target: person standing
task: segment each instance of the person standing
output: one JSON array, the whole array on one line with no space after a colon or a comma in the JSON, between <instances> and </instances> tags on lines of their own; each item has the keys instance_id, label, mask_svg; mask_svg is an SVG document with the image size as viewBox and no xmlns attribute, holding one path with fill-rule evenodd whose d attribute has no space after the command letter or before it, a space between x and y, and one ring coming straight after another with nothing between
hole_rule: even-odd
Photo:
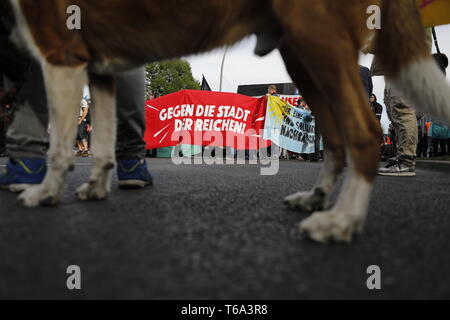
<instances>
[{"instance_id":1,"label":"person standing","mask_svg":"<svg viewBox=\"0 0 450 320\"><path fill-rule=\"evenodd\" d=\"M388 116L393 126L395 132L397 153L397 157L383 168L379 169L378 174L384 176L398 176L411 177L416 176L415 168L416 162L418 139L418 125L416 112L411 103L405 100L400 93L393 88L390 83L386 82L385 95L385 103Z\"/></svg>"},{"instance_id":2,"label":"person standing","mask_svg":"<svg viewBox=\"0 0 450 320\"><path fill-rule=\"evenodd\" d=\"M267 94L270 95L278 97L280 96L277 91L277 86L275 85L270 85L268 88ZM272 155L272 147L270 146L269 145L266 149L266 156L271 157ZM288 158L289 157L288 152L287 150L281 149L280 152L281 155L286 154ZM247 153L247 150L246 152L246 160L250 158L250 152ZM259 157L259 151L258 153L258 159Z\"/></svg>"},{"instance_id":3,"label":"person standing","mask_svg":"<svg viewBox=\"0 0 450 320\"><path fill-rule=\"evenodd\" d=\"M309 157L310 162L317 162L321 160L321 135L319 126L317 122L318 121L315 121L314 132L315 137L314 140L314 152L311 156L310 154ZM311 113L311 116L315 119L313 115L311 110L306 102L304 100L304 110L305 110Z\"/></svg>"},{"instance_id":4,"label":"person standing","mask_svg":"<svg viewBox=\"0 0 450 320\"><path fill-rule=\"evenodd\" d=\"M418 124L416 111L413 106L413 101L408 101L403 97L402 93L395 89L389 81L386 81L384 100L388 117L392 124L395 131L397 153L397 157L391 161L384 167L378 170L378 174L384 176L411 177L417 176L415 171L418 140ZM380 68L376 56L372 62L371 71L372 76L384 76L384 71ZM417 36L426 36L431 53L432 42L431 29L426 29L423 34ZM371 52L369 47L365 52Z\"/></svg>"},{"instance_id":5,"label":"person standing","mask_svg":"<svg viewBox=\"0 0 450 320\"><path fill-rule=\"evenodd\" d=\"M83 157L88 157L89 155L88 130L87 132L87 119L89 111L89 105L86 99L82 99L80 107L80 114L78 120L78 125L77 140L78 150L79 150L77 155Z\"/></svg>"},{"instance_id":6,"label":"person standing","mask_svg":"<svg viewBox=\"0 0 450 320\"><path fill-rule=\"evenodd\" d=\"M377 99L376 95L372 93L370 96L369 101L373 112L381 124L381 120L383 111L383 106L377 102Z\"/></svg>"},{"instance_id":7,"label":"person standing","mask_svg":"<svg viewBox=\"0 0 450 320\"><path fill-rule=\"evenodd\" d=\"M4 153L6 149L6 142L5 144L6 136L6 131L5 125L6 127L4 113L2 102L5 91L3 75L4 74L0 73L0 155L1 157Z\"/></svg>"},{"instance_id":8,"label":"person standing","mask_svg":"<svg viewBox=\"0 0 450 320\"><path fill-rule=\"evenodd\" d=\"M369 97L373 92L373 83L370 70L368 68L361 65L359 66L360 72L360 76L364 86L366 92Z\"/></svg>"},{"instance_id":9,"label":"person standing","mask_svg":"<svg viewBox=\"0 0 450 320\"><path fill-rule=\"evenodd\" d=\"M277 92L277 86L275 85L270 85L268 88L268 94L270 95L279 97L279 94Z\"/></svg>"},{"instance_id":10,"label":"person standing","mask_svg":"<svg viewBox=\"0 0 450 320\"><path fill-rule=\"evenodd\" d=\"M432 152L433 150L432 157L446 156L447 152L447 139L449 135L449 128L446 126L438 122L433 120L430 127L428 134L432 141Z\"/></svg>"}]
</instances>

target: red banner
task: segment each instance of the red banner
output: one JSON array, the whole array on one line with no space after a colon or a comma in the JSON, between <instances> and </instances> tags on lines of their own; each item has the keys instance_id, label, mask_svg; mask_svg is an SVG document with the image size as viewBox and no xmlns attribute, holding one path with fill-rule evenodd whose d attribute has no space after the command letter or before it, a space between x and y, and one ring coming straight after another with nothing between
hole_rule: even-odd
<instances>
[{"instance_id":1,"label":"red banner","mask_svg":"<svg viewBox=\"0 0 450 320\"><path fill-rule=\"evenodd\" d=\"M231 93L189 90L185 90L147 101L146 106L146 130L144 138L148 149L154 149L182 144L222 147L227 146L237 149L247 149L251 150L266 147L271 143L262 139L262 132L264 128L267 101L265 96L259 99Z\"/></svg>"}]
</instances>

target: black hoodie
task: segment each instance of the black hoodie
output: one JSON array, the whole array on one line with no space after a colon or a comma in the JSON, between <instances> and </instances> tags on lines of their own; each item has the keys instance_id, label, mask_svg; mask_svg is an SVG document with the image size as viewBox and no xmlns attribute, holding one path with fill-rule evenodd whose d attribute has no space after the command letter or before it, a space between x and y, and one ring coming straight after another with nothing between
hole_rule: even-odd
<instances>
[{"instance_id":1,"label":"black hoodie","mask_svg":"<svg viewBox=\"0 0 450 320\"><path fill-rule=\"evenodd\" d=\"M373 96L375 99L376 100L372 103L371 104L371 108L374 113L379 120L381 121L381 119L383 111L383 106L377 102L377 98L376 95L372 94L371 97Z\"/></svg>"}]
</instances>

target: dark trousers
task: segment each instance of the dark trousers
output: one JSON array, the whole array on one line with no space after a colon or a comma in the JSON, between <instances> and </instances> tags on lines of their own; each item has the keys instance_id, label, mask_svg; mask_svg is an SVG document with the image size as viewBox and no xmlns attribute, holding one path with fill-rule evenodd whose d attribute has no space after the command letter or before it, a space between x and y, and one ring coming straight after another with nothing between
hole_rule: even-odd
<instances>
[{"instance_id":1,"label":"dark trousers","mask_svg":"<svg viewBox=\"0 0 450 320\"><path fill-rule=\"evenodd\" d=\"M0 155L4 154L4 153L6 149L6 134L5 125L3 120L0 120Z\"/></svg>"},{"instance_id":2,"label":"dark trousers","mask_svg":"<svg viewBox=\"0 0 450 320\"><path fill-rule=\"evenodd\" d=\"M321 138L320 129L316 121L315 128L315 139L314 143L315 147L315 151L311 158L312 161L319 161L321 157Z\"/></svg>"},{"instance_id":3,"label":"dark trousers","mask_svg":"<svg viewBox=\"0 0 450 320\"><path fill-rule=\"evenodd\" d=\"M438 156L445 156L447 153L447 140L445 139L432 139L433 147L433 156L437 157ZM440 147L440 151L439 149Z\"/></svg>"}]
</instances>

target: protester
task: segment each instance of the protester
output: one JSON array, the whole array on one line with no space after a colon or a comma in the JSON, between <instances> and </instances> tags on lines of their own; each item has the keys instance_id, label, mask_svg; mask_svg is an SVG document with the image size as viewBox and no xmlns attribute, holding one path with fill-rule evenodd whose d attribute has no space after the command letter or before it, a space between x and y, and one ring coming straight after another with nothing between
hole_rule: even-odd
<instances>
[{"instance_id":1,"label":"protester","mask_svg":"<svg viewBox=\"0 0 450 320\"><path fill-rule=\"evenodd\" d=\"M305 110L309 112L311 112L310 108L309 107L304 99L300 99L302 100L299 100L299 108Z\"/></svg>"},{"instance_id":2,"label":"protester","mask_svg":"<svg viewBox=\"0 0 450 320\"><path fill-rule=\"evenodd\" d=\"M447 140L449 136L449 128L446 126L436 121L432 121L430 128L427 135L431 138L432 144L432 152L431 157L443 156L447 155Z\"/></svg>"},{"instance_id":3,"label":"protester","mask_svg":"<svg viewBox=\"0 0 450 320\"><path fill-rule=\"evenodd\" d=\"M450 127L448 131L447 144L447 155L449 155L450 157Z\"/></svg>"},{"instance_id":4,"label":"protester","mask_svg":"<svg viewBox=\"0 0 450 320\"><path fill-rule=\"evenodd\" d=\"M387 110L388 116L392 123L395 131L397 154L397 159L394 160L388 163L386 167L379 169L379 175L398 176L415 176L415 163L418 141L418 126L416 112L412 105L408 102L387 82L385 92L385 103Z\"/></svg>"},{"instance_id":5,"label":"protester","mask_svg":"<svg viewBox=\"0 0 450 320\"><path fill-rule=\"evenodd\" d=\"M314 144L314 153L311 155L309 155L309 160L312 162L317 162L322 160L323 158L321 148L321 135L319 126L317 122L315 122L314 131L315 135ZM311 110L306 102L304 102L304 108L309 112L311 112Z\"/></svg>"},{"instance_id":6,"label":"protester","mask_svg":"<svg viewBox=\"0 0 450 320\"><path fill-rule=\"evenodd\" d=\"M275 85L270 85L268 88L268 94L271 95L279 97L279 94L277 92L277 86Z\"/></svg>"},{"instance_id":7,"label":"protester","mask_svg":"<svg viewBox=\"0 0 450 320\"><path fill-rule=\"evenodd\" d=\"M380 168L378 172L380 175L391 176L416 176L415 168L416 164L415 160L417 155L418 135L418 125L416 112L410 101L406 101L400 92L393 88L394 87L386 80L385 95L384 100L388 117L392 124L395 131L397 154L397 158L387 164L384 168ZM384 75L384 71L381 70L376 57L372 63L371 72L372 76L377 76ZM431 50L432 43L431 38L431 30L427 30L425 33ZM364 52L371 52L370 48Z\"/></svg>"},{"instance_id":8,"label":"protester","mask_svg":"<svg viewBox=\"0 0 450 320\"><path fill-rule=\"evenodd\" d=\"M429 155L427 154L428 148L428 137L426 131L427 130L425 130L419 126L418 130L419 134L418 138L417 155L418 158L422 157L426 157L425 158Z\"/></svg>"},{"instance_id":9,"label":"protester","mask_svg":"<svg viewBox=\"0 0 450 320\"><path fill-rule=\"evenodd\" d=\"M319 127L316 121L315 126L315 130L314 149L314 153L312 154L305 154L299 155L299 160L309 159L309 161L314 162L322 161L323 157L321 149L321 136ZM311 110L308 105L304 99L299 99L297 107L306 111L310 113L311 113Z\"/></svg>"},{"instance_id":10,"label":"protester","mask_svg":"<svg viewBox=\"0 0 450 320\"><path fill-rule=\"evenodd\" d=\"M375 94L372 93L370 96L369 101L373 112L378 119L381 124L381 120L383 111L383 106L377 102L377 98Z\"/></svg>"},{"instance_id":11,"label":"protester","mask_svg":"<svg viewBox=\"0 0 450 320\"><path fill-rule=\"evenodd\" d=\"M267 94L279 97L279 95L277 91L277 86L275 85L270 85L268 88ZM272 155L272 147L270 146L269 145L266 149L266 155L269 157L273 156ZM286 151L286 153L283 149L281 150L280 151L280 156L284 154L286 155L289 160L289 152ZM247 150L246 149L245 155L245 159L248 160L250 159L250 152ZM257 157L258 158L260 158L260 152L258 152Z\"/></svg>"},{"instance_id":12,"label":"protester","mask_svg":"<svg viewBox=\"0 0 450 320\"><path fill-rule=\"evenodd\" d=\"M361 80L362 80L365 90L368 96L370 96L373 92L373 84L370 70L368 68L361 65L359 67Z\"/></svg>"},{"instance_id":13,"label":"protester","mask_svg":"<svg viewBox=\"0 0 450 320\"><path fill-rule=\"evenodd\" d=\"M27 59L28 71L24 75L25 80L14 101L14 119L7 132L7 153L10 158L5 172L0 175L0 187L19 192L29 185L42 183L47 170L47 151L49 143L48 134L48 115L46 94L41 70L39 65L26 57L21 60ZM118 139L116 157L118 161L118 170L119 186L123 188L139 188L152 184L153 179L148 171L146 162L143 158L145 146L143 139L145 124L144 120L145 72L144 67L119 76L117 81ZM3 56L5 51L14 50L12 43L7 43L7 46L0 47L0 56Z\"/></svg>"},{"instance_id":14,"label":"protester","mask_svg":"<svg viewBox=\"0 0 450 320\"><path fill-rule=\"evenodd\" d=\"M5 119L2 101L5 93L4 81L2 72L1 74L0 72L0 156L2 156L6 150L6 140L5 142L6 134L6 128Z\"/></svg>"},{"instance_id":15,"label":"protester","mask_svg":"<svg viewBox=\"0 0 450 320\"><path fill-rule=\"evenodd\" d=\"M392 141L389 135L384 135L383 140L384 140L382 145L381 148L381 161L387 161L392 158L395 157L395 150L393 146Z\"/></svg>"},{"instance_id":16,"label":"protester","mask_svg":"<svg viewBox=\"0 0 450 320\"><path fill-rule=\"evenodd\" d=\"M89 111L89 105L86 99L82 99L80 107L80 114L78 120L78 128L77 139L78 151L77 155L83 157L88 157L89 155L88 131L87 124L88 126L87 119Z\"/></svg>"}]
</instances>

